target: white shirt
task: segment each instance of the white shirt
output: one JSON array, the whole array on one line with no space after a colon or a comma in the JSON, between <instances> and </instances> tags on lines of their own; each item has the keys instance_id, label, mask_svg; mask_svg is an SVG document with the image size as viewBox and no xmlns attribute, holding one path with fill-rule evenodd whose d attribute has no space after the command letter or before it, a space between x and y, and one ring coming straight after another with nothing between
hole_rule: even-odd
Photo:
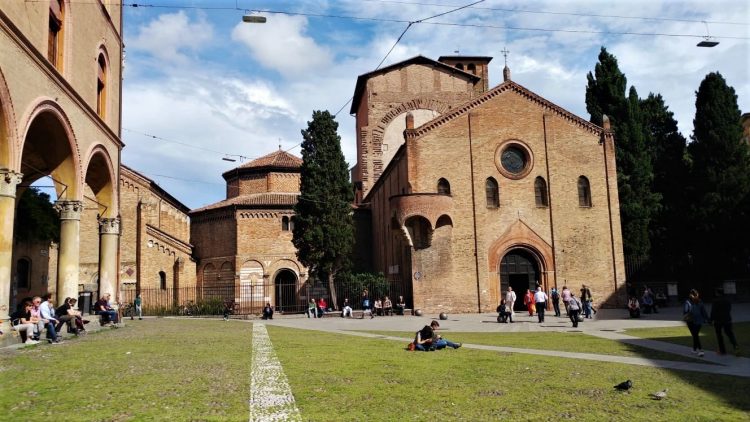
<instances>
[{"instance_id":1,"label":"white shirt","mask_svg":"<svg viewBox=\"0 0 750 422\"><path fill-rule=\"evenodd\" d=\"M547 296L545 292L541 291L537 291L534 295L534 299L536 303L546 302L547 300Z\"/></svg>"},{"instance_id":2,"label":"white shirt","mask_svg":"<svg viewBox=\"0 0 750 422\"><path fill-rule=\"evenodd\" d=\"M516 300L516 295L514 291L508 291L506 294L506 302L515 302Z\"/></svg>"},{"instance_id":3,"label":"white shirt","mask_svg":"<svg viewBox=\"0 0 750 422\"><path fill-rule=\"evenodd\" d=\"M56 320L54 312L51 308L50 304L47 300L40 305L40 313L42 318L48 320Z\"/></svg>"}]
</instances>

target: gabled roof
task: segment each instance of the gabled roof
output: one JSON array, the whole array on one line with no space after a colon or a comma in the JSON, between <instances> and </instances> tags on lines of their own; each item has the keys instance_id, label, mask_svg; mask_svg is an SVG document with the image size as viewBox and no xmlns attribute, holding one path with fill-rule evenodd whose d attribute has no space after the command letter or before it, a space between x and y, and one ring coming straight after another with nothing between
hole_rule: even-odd
<instances>
[{"instance_id":1,"label":"gabled roof","mask_svg":"<svg viewBox=\"0 0 750 422\"><path fill-rule=\"evenodd\" d=\"M372 77L382 74L413 64L424 64L445 69L447 71L453 72L463 76L476 82L482 79L479 76L463 71L454 67L426 57L419 55L411 58L358 76L352 103L350 110L350 114L356 113L359 101L364 91L366 85L366 81Z\"/></svg>"},{"instance_id":2,"label":"gabled roof","mask_svg":"<svg viewBox=\"0 0 750 422\"><path fill-rule=\"evenodd\" d=\"M438 116L434 119L425 123L417 128L412 132L417 138L439 127L448 122L469 112L495 97L507 91L512 91L545 108L562 118L594 134L600 135L605 129L594 124L576 115L536 94L524 87L512 81L508 80L495 87L481 96L454 107L451 111Z\"/></svg>"},{"instance_id":3,"label":"gabled roof","mask_svg":"<svg viewBox=\"0 0 750 422\"><path fill-rule=\"evenodd\" d=\"M253 194L243 195L231 198L190 211L191 215L207 211L230 207L245 208L290 208L297 204L299 193L272 193L265 192Z\"/></svg>"},{"instance_id":4,"label":"gabled roof","mask_svg":"<svg viewBox=\"0 0 750 422\"><path fill-rule=\"evenodd\" d=\"M151 179L139 172L121 163L120 165L122 172L131 177L136 177L141 179L141 182L148 186L159 196L165 200L177 209L186 214L190 212L190 208L185 205L170 194Z\"/></svg>"},{"instance_id":5,"label":"gabled roof","mask_svg":"<svg viewBox=\"0 0 750 422\"><path fill-rule=\"evenodd\" d=\"M222 175L226 180L228 175L236 174L242 170L278 169L287 169L298 170L302 164L302 159L294 155L280 149L271 153L251 161L236 168L223 173Z\"/></svg>"}]
</instances>

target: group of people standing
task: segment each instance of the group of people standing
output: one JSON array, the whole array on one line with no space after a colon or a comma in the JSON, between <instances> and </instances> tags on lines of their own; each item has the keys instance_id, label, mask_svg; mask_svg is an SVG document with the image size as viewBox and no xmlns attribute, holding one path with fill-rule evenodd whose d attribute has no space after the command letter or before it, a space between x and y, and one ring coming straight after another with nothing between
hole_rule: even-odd
<instances>
[{"instance_id":1,"label":"group of people standing","mask_svg":"<svg viewBox=\"0 0 750 422\"><path fill-rule=\"evenodd\" d=\"M561 316L561 312L560 301L562 300L567 316L570 317L574 327L577 327L581 313L584 318L592 318L596 311L593 307L593 298L590 290L586 285L582 285L580 299L565 285L560 293L554 286L550 291L549 295L543 291L541 285L537 284L535 291L527 290L523 297L523 302L530 316L537 314L539 323L545 322L545 313L547 306L547 302L551 300L556 318ZM499 314L498 321L504 323L513 322L513 313L517 295L510 285L497 309Z\"/></svg>"}]
</instances>

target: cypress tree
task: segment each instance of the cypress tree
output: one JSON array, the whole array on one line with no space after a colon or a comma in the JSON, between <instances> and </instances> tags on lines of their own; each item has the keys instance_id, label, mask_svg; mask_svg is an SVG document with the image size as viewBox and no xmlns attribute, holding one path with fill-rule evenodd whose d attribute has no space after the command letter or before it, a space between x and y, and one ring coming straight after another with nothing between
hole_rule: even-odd
<instances>
[{"instance_id":1,"label":"cypress tree","mask_svg":"<svg viewBox=\"0 0 750 422\"><path fill-rule=\"evenodd\" d=\"M665 275L675 276L677 271L676 265L684 261L687 253L687 237L686 214L687 200L685 195L688 176L686 139L678 130L677 122L665 103L661 95L652 93L641 102L642 117L650 139L647 143L652 146L654 175L653 191L661 196L661 203L651 221L650 234L652 249L652 257L655 264L655 269Z\"/></svg>"},{"instance_id":2,"label":"cypress tree","mask_svg":"<svg viewBox=\"0 0 750 422\"><path fill-rule=\"evenodd\" d=\"M348 166L342 153L340 137L337 132L338 125L329 111L314 111L312 121L308 121L308 128L301 131L303 137L300 198L295 208L296 217L293 233L293 243L297 249L297 258L309 269L312 274L327 279L333 307L338 308L334 280L339 271L348 267L354 239L351 204L354 198L352 186L349 180Z\"/></svg>"},{"instance_id":3,"label":"cypress tree","mask_svg":"<svg viewBox=\"0 0 750 422\"><path fill-rule=\"evenodd\" d=\"M601 125L605 113L609 118L615 134L616 162L624 251L626 256L647 257L650 251L649 228L651 218L658 206L659 195L652 193L653 172L652 149L647 143L648 135L643 125L639 99L635 88L631 87L627 97L625 92L627 83L626 77L619 69L617 59L602 46L593 76L590 71L587 76L586 104L593 123Z\"/></svg>"},{"instance_id":4,"label":"cypress tree","mask_svg":"<svg viewBox=\"0 0 750 422\"><path fill-rule=\"evenodd\" d=\"M715 72L707 75L701 83L696 95L696 112L694 122L693 142L687 147L692 161L691 180L692 218L695 231L693 246L698 263L706 270L710 268L713 274L727 276L738 271L743 272L747 257L746 239L750 214L748 208L750 189L750 154L747 144L741 141L742 133L737 97L734 90L719 73Z\"/></svg>"}]
</instances>

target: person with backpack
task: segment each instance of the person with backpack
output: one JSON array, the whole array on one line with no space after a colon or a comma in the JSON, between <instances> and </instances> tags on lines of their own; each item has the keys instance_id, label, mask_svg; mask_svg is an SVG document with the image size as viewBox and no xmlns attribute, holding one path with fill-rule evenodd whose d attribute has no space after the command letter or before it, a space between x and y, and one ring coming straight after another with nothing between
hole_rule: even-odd
<instances>
[{"instance_id":1,"label":"person with backpack","mask_svg":"<svg viewBox=\"0 0 750 422\"><path fill-rule=\"evenodd\" d=\"M556 317L560 317L561 315L560 307L559 303L560 299L560 295L555 287L552 287L551 291L550 292L550 297L553 303L554 312Z\"/></svg>"},{"instance_id":2,"label":"person with backpack","mask_svg":"<svg viewBox=\"0 0 750 422\"><path fill-rule=\"evenodd\" d=\"M683 309L683 321L685 321L691 334L693 342L693 353L697 354L698 357L703 357L704 354L699 336L702 325L709 321L709 317L697 290L691 289L688 298L685 303Z\"/></svg>"},{"instance_id":3,"label":"person with backpack","mask_svg":"<svg viewBox=\"0 0 750 422\"><path fill-rule=\"evenodd\" d=\"M578 327L579 320L579 316L582 306L581 302L575 297L574 293L570 292L570 297L568 303L567 302L568 315L572 323L574 328Z\"/></svg>"}]
</instances>

